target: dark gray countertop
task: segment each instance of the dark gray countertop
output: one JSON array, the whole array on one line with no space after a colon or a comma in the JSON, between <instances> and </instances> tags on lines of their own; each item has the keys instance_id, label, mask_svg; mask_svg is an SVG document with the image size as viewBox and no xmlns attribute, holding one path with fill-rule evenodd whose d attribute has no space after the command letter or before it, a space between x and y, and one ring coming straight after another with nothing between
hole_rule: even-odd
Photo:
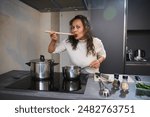
<instances>
[{"instance_id":1,"label":"dark gray countertop","mask_svg":"<svg viewBox=\"0 0 150 117\"><path fill-rule=\"evenodd\" d=\"M14 70L1 75L0 76L0 99L5 99L3 100L10 99L15 100L15 99L19 100L21 99L26 100L31 99L29 100L36 99L46 99L51 100L56 99L67 100L69 99L82 100L106 100L104 99L111 100L141 100L145 99L149 100L150 98L150 97L144 96L136 96L135 87L135 81L134 76L130 75L130 79L131 78L133 82L129 82L129 92L123 97L120 96L120 90L117 91L109 97L100 96L99 93L99 85L97 81L94 81L92 77L89 77L87 83L86 88L84 94L79 94L65 93L42 91L27 90L15 89L9 89L5 87L8 86L8 85L20 79L18 78L23 78L29 75L29 71L26 71ZM140 76L142 80L150 82L150 76ZM108 88L109 86L111 86L109 83Z\"/></svg>"}]
</instances>

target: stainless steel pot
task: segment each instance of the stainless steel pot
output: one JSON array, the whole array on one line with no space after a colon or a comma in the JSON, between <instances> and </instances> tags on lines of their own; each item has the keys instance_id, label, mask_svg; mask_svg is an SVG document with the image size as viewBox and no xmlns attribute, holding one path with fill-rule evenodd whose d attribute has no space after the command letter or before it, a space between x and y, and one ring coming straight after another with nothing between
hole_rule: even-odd
<instances>
[{"instance_id":1,"label":"stainless steel pot","mask_svg":"<svg viewBox=\"0 0 150 117\"><path fill-rule=\"evenodd\" d=\"M64 66L63 68L62 66L63 77L68 80L73 80L78 79L81 73L81 67L77 66Z\"/></svg>"},{"instance_id":2,"label":"stainless steel pot","mask_svg":"<svg viewBox=\"0 0 150 117\"><path fill-rule=\"evenodd\" d=\"M52 76L54 73L54 65L56 65L59 63L54 63L54 60L53 59L47 60L45 59L44 55L40 55L40 59L36 59L29 61L31 62L25 63L30 66L30 69L31 75L34 79L38 80L42 80L47 79L51 77L52 77Z\"/></svg>"}]
</instances>

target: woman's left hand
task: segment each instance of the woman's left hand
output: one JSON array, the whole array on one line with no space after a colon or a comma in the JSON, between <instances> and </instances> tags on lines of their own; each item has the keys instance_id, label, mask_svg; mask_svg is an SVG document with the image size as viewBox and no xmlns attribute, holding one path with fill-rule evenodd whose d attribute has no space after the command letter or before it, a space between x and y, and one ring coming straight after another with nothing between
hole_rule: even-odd
<instances>
[{"instance_id":1,"label":"woman's left hand","mask_svg":"<svg viewBox=\"0 0 150 117\"><path fill-rule=\"evenodd\" d=\"M100 62L98 60L94 60L90 65L91 68L95 68L96 69L100 67Z\"/></svg>"}]
</instances>

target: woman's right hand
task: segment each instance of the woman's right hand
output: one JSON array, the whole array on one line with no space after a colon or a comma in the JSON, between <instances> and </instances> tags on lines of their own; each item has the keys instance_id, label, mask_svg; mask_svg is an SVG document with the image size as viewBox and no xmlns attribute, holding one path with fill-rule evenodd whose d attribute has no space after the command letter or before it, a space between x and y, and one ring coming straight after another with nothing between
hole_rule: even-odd
<instances>
[{"instance_id":1,"label":"woman's right hand","mask_svg":"<svg viewBox=\"0 0 150 117\"><path fill-rule=\"evenodd\" d=\"M50 39L51 37L52 41L57 41L58 40L58 36L55 32L51 32L49 33L50 35Z\"/></svg>"},{"instance_id":2,"label":"woman's right hand","mask_svg":"<svg viewBox=\"0 0 150 117\"><path fill-rule=\"evenodd\" d=\"M56 47L56 43L58 40L58 34L57 36L56 32L51 32L49 33L50 35L51 40L48 47L48 52L50 53L54 52Z\"/></svg>"}]
</instances>

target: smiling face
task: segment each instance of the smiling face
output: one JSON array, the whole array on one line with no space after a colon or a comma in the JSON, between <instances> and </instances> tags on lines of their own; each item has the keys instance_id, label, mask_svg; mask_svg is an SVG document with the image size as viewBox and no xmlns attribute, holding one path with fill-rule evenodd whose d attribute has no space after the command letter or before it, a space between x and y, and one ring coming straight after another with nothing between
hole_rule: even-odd
<instances>
[{"instance_id":1,"label":"smiling face","mask_svg":"<svg viewBox=\"0 0 150 117\"><path fill-rule=\"evenodd\" d=\"M84 39L84 37L85 33L83 24L80 19L75 19L72 23L71 28L71 32L73 35L74 33L75 39L80 40Z\"/></svg>"}]
</instances>

